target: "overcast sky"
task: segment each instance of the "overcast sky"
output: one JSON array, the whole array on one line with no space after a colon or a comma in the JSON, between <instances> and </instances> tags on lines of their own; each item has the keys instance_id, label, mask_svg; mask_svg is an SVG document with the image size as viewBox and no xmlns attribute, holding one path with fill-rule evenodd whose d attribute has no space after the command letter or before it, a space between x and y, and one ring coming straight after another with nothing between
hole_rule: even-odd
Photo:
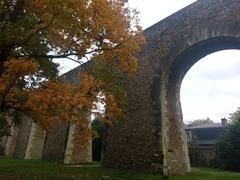
<instances>
[{"instance_id":1,"label":"overcast sky","mask_svg":"<svg viewBox=\"0 0 240 180\"><path fill-rule=\"evenodd\" d=\"M198 119L206 118L208 117L216 122L224 117L228 117L229 113L234 112L240 104L238 102L240 98L239 94L240 90L240 72L239 70L240 66L240 51L236 50L227 50L225 51L221 51L207 56L196 63L187 73L183 81L181 89L181 97L184 120L186 122ZM194 0L129 0L130 7L139 9L141 24L144 29L154 24L170 15L188 5L194 2ZM61 71L65 72L72 68L74 65L67 62L61 64Z\"/></svg>"}]
</instances>

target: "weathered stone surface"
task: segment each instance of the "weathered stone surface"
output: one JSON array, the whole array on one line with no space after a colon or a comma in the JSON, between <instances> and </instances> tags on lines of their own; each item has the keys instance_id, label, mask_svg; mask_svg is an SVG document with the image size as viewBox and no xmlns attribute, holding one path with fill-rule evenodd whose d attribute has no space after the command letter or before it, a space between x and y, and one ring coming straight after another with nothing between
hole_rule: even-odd
<instances>
[{"instance_id":1,"label":"weathered stone surface","mask_svg":"<svg viewBox=\"0 0 240 180\"><path fill-rule=\"evenodd\" d=\"M71 124L69 130L67 144L65 152L64 163L65 164L79 164L92 162L92 145L90 141L90 143L86 145L86 147L81 148L77 148L77 145L75 140L74 139L74 132L76 131L75 126Z\"/></svg>"},{"instance_id":2,"label":"weathered stone surface","mask_svg":"<svg viewBox=\"0 0 240 180\"><path fill-rule=\"evenodd\" d=\"M225 49L240 49L240 4L239 0L198 0L198 1L163 20L144 31L146 38L146 43L138 55L139 67L137 74L133 77L128 77L125 84L128 93L129 105L126 118L120 121L109 130L108 143L105 156L104 164L108 167L118 167L153 171L160 167L164 167L166 173L173 175L185 174L190 171L190 167L185 134L183 126L180 98L180 92L181 82L184 76L191 66L204 56L217 51Z\"/></svg>"},{"instance_id":3,"label":"weathered stone surface","mask_svg":"<svg viewBox=\"0 0 240 180\"><path fill-rule=\"evenodd\" d=\"M45 129L44 131L40 126L33 122L31 128L28 140L28 142L25 154L25 159L41 159L42 157L44 145L46 133Z\"/></svg>"}]
</instances>

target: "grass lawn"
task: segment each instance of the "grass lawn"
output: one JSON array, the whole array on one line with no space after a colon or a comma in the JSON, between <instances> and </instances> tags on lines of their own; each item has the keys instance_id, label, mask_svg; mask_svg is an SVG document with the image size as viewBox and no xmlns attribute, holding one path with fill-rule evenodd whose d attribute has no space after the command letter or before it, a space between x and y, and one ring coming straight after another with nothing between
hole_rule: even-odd
<instances>
[{"instance_id":1,"label":"grass lawn","mask_svg":"<svg viewBox=\"0 0 240 180\"><path fill-rule=\"evenodd\" d=\"M9 159L5 157L0 157L0 180L4 179L13 180L27 179L34 180L32 179L55 180L61 179L68 180L74 179L89 180L151 180L157 180L162 179L162 175L150 174L146 173L127 170L117 169L107 169L99 166L95 164L84 165L80 167L71 167L64 165L46 161L32 160L23 160ZM214 169L202 168L193 168L192 173L186 176L176 177L170 177L171 180L206 180L240 180L240 173L236 173L218 170Z\"/></svg>"}]
</instances>

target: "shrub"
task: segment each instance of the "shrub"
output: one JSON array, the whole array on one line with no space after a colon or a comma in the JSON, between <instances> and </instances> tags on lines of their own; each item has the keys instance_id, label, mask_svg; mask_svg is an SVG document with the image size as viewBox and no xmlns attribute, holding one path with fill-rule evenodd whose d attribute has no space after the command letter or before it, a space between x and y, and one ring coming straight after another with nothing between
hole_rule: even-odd
<instances>
[{"instance_id":1,"label":"shrub","mask_svg":"<svg viewBox=\"0 0 240 180\"><path fill-rule=\"evenodd\" d=\"M224 134L216 145L216 151L217 163L218 167L228 170L240 171L240 122L236 122L236 123L229 126L226 130Z\"/></svg>"}]
</instances>

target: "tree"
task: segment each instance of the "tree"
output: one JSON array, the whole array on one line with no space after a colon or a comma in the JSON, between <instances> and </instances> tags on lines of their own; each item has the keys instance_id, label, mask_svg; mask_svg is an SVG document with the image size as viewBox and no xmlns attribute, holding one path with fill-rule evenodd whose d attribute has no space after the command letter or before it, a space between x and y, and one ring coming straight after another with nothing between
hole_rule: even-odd
<instances>
[{"instance_id":1,"label":"tree","mask_svg":"<svg viewBox=\"0 0 240 180\"><path fill-rule=\"evenodd\" d=\"M240 108L239 106L235 112L230 114L229 120L233 123L237 122L238 120L239 122L240 116Z\"/></svg>"},{"instance_id":2,"label":"tree","mask_svg":"<svg viewBox=\"0 0 240 180\"><path fill-rule=\"evenodd\" d=\"M144 41L142 31L138 21L137 11L131 10L127 5L127 1L123 0L60 0L0 0L0 7L0 111L5 117L10 115L11 110L27 113L30 116L46 129L51 129L51 124L58 120L74 123L79 130L76 134L76 138L85 137L84 141L90 139L91 133L88 124L87 116L91 113L91 109L98 108L94 102L102 101L106 104L106 109L103 121L109 123L115 118L123 115L123 108L125 104L126 93L122 87L120 76L121 71L130 75L135 72L137 68L137 61L134 54L140 50L140 46ZM62 58L78 62L85 67L85 73L81 73L81 81L75 86L58 81L56 66L52 61L53 58ZM94 67L88 67L81 62L83 58L91 59L94 63Z\"/></svg>"},{"instance_id":3,"label":"tree","mask_svg":"<svg viewBox=\"0 0 240 180\"><path fill-rule=\"evenodd\" d=\"M86 0L64 0L60 1L54 0L7 0L1 2L0 6L1 10L0 28L1 34L0 54L1 62L0 70L3 71L3 64L9 57L13 57L17 58L21 57L46 58L50 59L55 58L67 58L81 63L82 58L91 55L94 57L101 57L109 61L117 58L116 65L123 70L133 72L136 67L136 59L133 54L135 50L139 50L139 45L143 40L142 36L140 35L141 31L135 11L132 12L126 5L126 0L98 0L94 1ZM76 60L73 56L77 56Z\"/></svg>"},{"instance_id":4,"label":"tree","mask_svg":"<svg viewBox=\"0 0 240 180\"><path fill-rule=\"evenodd\" d=\"M230 125L226 130L224 134L216 145L216 149L217 163L219 167L229 170L233 170L238 171L240 170L240 123L239 121L235 123Z\"/></svg>"},{"instance_id":5,"label":"tree","mask_svg":"<svg viewBox=\"0 0 240 180\"><path fill-rule=\"evenodd\" d=\"M205 118L207 119L201 119L195 120L191 122L187 125L188 127L200 125L206 124L210 124L214 122L209 118Z\"/></svg>"}]
</instances>

